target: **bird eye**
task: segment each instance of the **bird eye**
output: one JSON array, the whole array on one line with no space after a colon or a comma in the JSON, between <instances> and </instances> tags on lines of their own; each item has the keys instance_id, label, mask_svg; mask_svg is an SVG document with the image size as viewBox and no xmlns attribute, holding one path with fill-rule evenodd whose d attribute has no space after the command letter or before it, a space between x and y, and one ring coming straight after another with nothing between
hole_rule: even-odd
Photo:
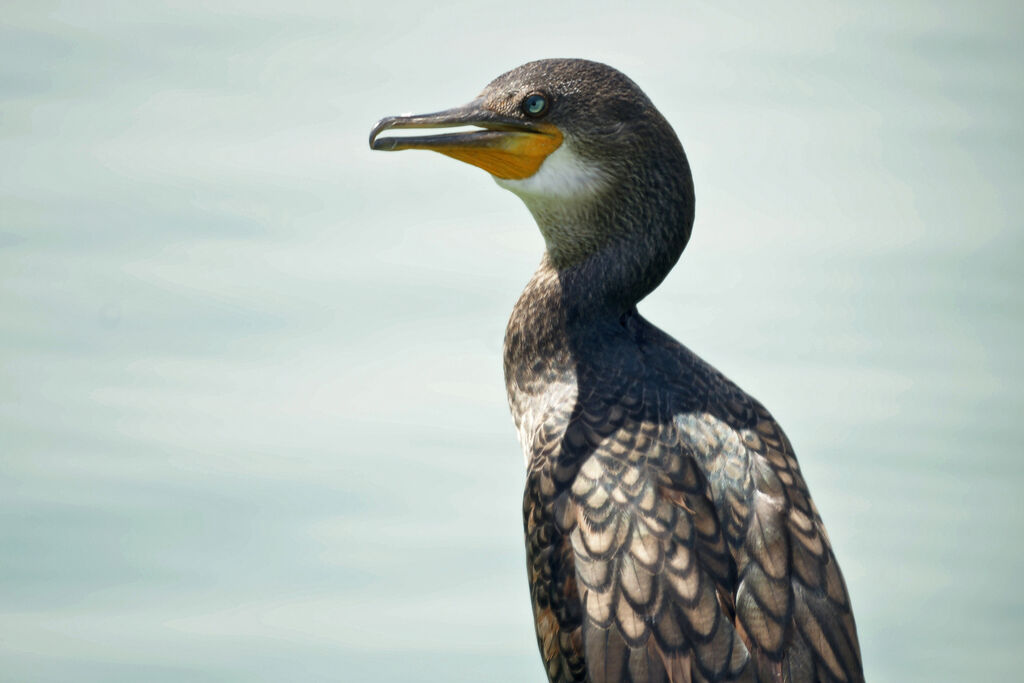
<instances>
[{"instance_id":1,"label":"bird eye","mask_svg":"<svg viewBox=\"0 0 1024 683\"><path fill-rule=\"evenodd\" d=\"M539 93L533 93L526 97L522 104L522 108L525 114L532 117L539 117L544 115L548 109L548 101L546 97Z\"/></svg>"}]
</instances>

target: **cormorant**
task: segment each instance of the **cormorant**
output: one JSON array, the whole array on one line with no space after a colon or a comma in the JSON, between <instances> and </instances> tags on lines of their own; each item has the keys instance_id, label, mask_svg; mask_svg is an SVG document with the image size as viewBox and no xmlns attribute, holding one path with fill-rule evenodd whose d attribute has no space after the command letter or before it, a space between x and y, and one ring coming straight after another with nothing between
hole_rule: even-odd
<instances>
[{"instance_id":1,"label":"cormorant","mask_svg":"<svg viewBox=\"0 0 1024 683\"><path fill-rule=\"evenodd\" d=\"M689 164L674 130L634 82L610 66L574 58L530 62L498 77L470 104L433 114L384 118L373 129L369 142L375 150L431 149L482 168L524 201L539 225L547 250L514 309L504 339L504 368L509 402L527 463L524 516L528 571L538 643L547 675L551 682L863 681L863 673L850 599L826 533L786 435L764 407L695 354L639 315L635 305L664 280L688 242L694 217L694 192ZM414 137L378 137L386 129L476 126L475 131Z\"/></svg>"}]
</instances>

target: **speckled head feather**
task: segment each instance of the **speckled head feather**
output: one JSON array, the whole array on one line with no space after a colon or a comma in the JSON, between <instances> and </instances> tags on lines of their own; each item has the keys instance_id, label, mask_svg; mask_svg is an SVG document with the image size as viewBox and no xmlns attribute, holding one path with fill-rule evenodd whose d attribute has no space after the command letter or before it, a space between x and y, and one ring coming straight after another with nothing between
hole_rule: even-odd
<instances>
[{"instance_id":1,"label":"speckled head feather","mask_svg":"<svg viewBox=\"0 0 1024 683\"><path fill-rule=\"evenodd\" d=\"M608 65L579 59L547 59L531 62L503 74L490 83L480 95L485 107L508 116L523 116L520 103L531 93L542 93L550 102L543 120L559 128L565 140L531 178L497 181L500 185L518 194L531 210L545 238L553 265L560 270L581 266L610 246L613 258L597 258L603 268L632 264L632 270L621 273L615 288L621 294L628 292L627 309L657 286L677 260L689 238L694 216L694 197L692 179L686 156L675 132L633 80Z\"/></svg>"},{"instance_id":2,"label":"speckled head feather","mask_svg":"<svg viewBox=\"0 0 1024 683\"><path fill-rule=\"evenodd\" d=\"M657 286L675 264L688 241L694 217L693 185L687 158L671 126L632 80L608 65L580 59L547 59L527 63L496 78L469 104L433 114L385 118L371 132L371 147L382 150L431 149L489 170L501 186L519 195L533 214L546 241L548 264L560 273L569 305L580 310L598 308L626 311ZM436 135L417 138L379 137L387 129L452 127L470 124L484 129L470 134ZM527 112L526 102L537 95L543 100L539 113ZM588 285L572 293L581 275Z\"/></svg>"},{"instance_id":3,"label":"speckled head feather","mask_svg":"<svg viewBox=\"0 0 1024 683\"><path fill-rule=\"evenodd\" d=\"M621 155L637 151L666 135L674 137L671 129L644 93L631 79L612 67L596 62L578 59L545 59L527 63L495 78L480 95L488 108L511 116L520 115L520 103L525 96L534 92L541 92L550 98L548 111L544 117L580 145L580 151L596 161L607 161L610 155Z\"/></svg>"}]
</instances>

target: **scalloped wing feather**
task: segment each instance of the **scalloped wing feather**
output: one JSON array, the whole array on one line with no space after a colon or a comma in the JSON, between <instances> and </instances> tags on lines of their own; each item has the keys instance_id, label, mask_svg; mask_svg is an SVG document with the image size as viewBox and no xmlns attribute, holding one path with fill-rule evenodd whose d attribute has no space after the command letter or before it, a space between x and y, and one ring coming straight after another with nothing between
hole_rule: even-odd
<instances>
[{"instance_id":1,"label":"scalloped wing feather","mask_svg":"<svg viewBox=\"0 0 1024 683\"><path fill-rule=\"evenodd\" d=\"M530 461L524 510L532 595L540 650L551 682L772 681L799 683L817 681L863 682L858 642L847 591L820 518L812 502L787 437L763 407L683 347L652 327L643 341L647 364L580 380L580 395L563 402L529 436Z\"/></svg>"}]
</instances>

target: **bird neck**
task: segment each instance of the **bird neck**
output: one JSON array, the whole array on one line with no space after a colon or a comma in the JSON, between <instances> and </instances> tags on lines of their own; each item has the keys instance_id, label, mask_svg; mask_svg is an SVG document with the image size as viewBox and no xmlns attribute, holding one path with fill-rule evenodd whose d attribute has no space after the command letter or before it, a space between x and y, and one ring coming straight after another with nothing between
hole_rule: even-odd
<instances>
[{"instance_id":1,"label":"bird neck","mask_svg":"<svg viewBox=\"0 0 1024 683\"><path fill-rule=\"evenodd\" d=\"M537 270L524 289L510 316L505 338L505 370L507 380L513 380L518 389L530 394L542 392L546 385L567 374L574 374L592 357L601 357L610 347L622 341L626 317L635 313L635 298L624 294L613 283L637 283L634 274L624 266L615 249L608 249L581 262L561 269L556 266L550 253L545 254ZM637 292L643 288L636 286L630 291Z\"/></svg>"},{"instance_id":2,"label":"bird neck","mask_svg":"<svg viewBox=\"0 0 1024 683\"><path fill-rule=\"evenodd\" d=\"M659 148L660 158L647 157L647 164L622 171L592 195L580 194L572 198L538 197L522 191L518 192L534 215L547 244L546 254L515 307L505 336L506 375L510 388L533 393L559 373L572 372L589 358L598 358L607 344L617 344L624 329L621 323L642 299L661 283L679 258L689 238L694 216L694 191L686 156L673 134L672 143Z\"/></svg>"},{"instance_id":3,"label":"bird neck","mask_svg":"<svg viewBox=\"0 0 1024 683\"><path fill-rule=\"evenodd\" d=\"M693 185L684 156L675 173L655 174L641 181L615 183L599 196L586 203L565 203L553 208L548 206L530 207L548 244L544 267L553 270L557 276L561 308L570 319L617 318L632 308L661 283L681 256L690 235L694 214Z\"/></svg>"}]
</instances>

